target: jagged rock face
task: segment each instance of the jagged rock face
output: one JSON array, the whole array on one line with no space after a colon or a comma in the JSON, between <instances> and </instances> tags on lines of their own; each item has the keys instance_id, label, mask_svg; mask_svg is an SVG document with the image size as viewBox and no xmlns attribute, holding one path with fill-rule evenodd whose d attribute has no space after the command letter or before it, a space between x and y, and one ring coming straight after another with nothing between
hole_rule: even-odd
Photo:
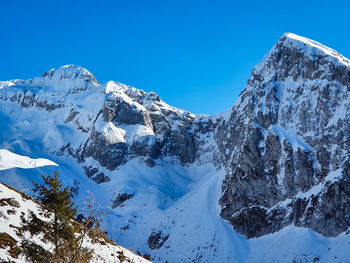
<instances>
[{"instance_id":1,"label":"jagged rock face","mask_svg":"<svg viewBox=\"0 0 350 263\"><path fill-rule=\"evenodd\" d=\"M227 123L222 123L217 134L217 142L224 157L227 173L223 186L223 194L220 200L222 208L221 215L232 224L237 231L249 237L256 237L277 231L285 226L293 223L297 226L308 227L326 236L336 236L347 229L350 224L349 209L345 204L350 201L348 168L349 143L349 113L350 62L334 51L318 44L289 34L282 37L260 64L254 69L246 89L242 92L239 100L234 107L230 118Z\"/></svg>"},{"instance_id":2,"label":"jagged rock face","mask_svg":"<svg viewBox=\"0 0 350 263\"><path fill-rule=\"evenodd\" d=\"M176 109L167 105L154 93L148 93L114 82L108 82L106 88L107 92L106 99L100 114L97 118L97 122L107 123L112 131L119 133L120 137L110 140L105 128L101 129L93 126L91 135L88 140L87 146L82 153L82 159L88 157L92 157L107 169L114 170L131 159L140 157L144 158L147 166L154 166L157 160L163 159L169 157L176 157L177 158L169 161L178 161L183 164L193 163L201 153L198 149L200 144L204 145L203 138L193 132L194 127L198 125L194 125L194 121L198 119L196 116L188 112ZM204 137L209 135L203 134Z\"/></svg>"},{"instance_id":3,"label":"jagged rock face","mask_svg":"<svg viewBox=\"0 0 350 263\"><path fill-rule=\"evenodd\" d=\"M5 104L12 102L17 103L23 111L38 111L42 112L41 121L47 123L47 127L43 127L42 135L45 146L52 154L72 156L81 163L87 176L99 184L111 180L103 171L104 168L113 171L130 160L136 158L142 158L148 166L162 165L163 162L170 163L190 164L200 159L207 161L206 155L211 155L205 142L212 134L208 129L201 128L204 122L197 116L186 111L177 109L166 104L153 92L149 93L112 81L100 85L91 73L78 66L68 65L47 72L41 77L30 80L18 80L1 82L0 100ZM11 114L9 109L4 106L5 113ZM21 123L24 117L18 116L18 123ZM203 155L203 151L209 153Z\"/></svg>"}]
</instances>

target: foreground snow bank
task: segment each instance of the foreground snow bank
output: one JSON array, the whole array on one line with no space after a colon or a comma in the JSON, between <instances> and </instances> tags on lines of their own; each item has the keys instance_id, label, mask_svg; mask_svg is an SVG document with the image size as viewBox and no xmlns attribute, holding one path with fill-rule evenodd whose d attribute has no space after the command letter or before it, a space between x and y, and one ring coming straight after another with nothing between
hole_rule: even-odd
<instances>
[{"instance_id":1,"label":"foreground snow bank","mask_svg":"<svg viewBox=\"0 0 350 263\"><path fill-rule=\"evenodd\" d=\"M29 157L16 154L9 151L5 149L0 149L0 170L5 170L13 168L26 168L24 169L40 167L49 165L58 166L57 164L47 159L40 158L36 159L33 159Z\"/></svg>"},{"instance_id":2,"label":"foreground snow bank","mask_svg":"<svg viewBox=\"0 0 350 263\"><path fill-rule=\"evenodd\" d=\"M21 225L21 215L27 217L30 211L34 212L41 219L45 220L39 207L40 205L32 200L27 196L1 183L0 184L0 262L5 262L9 261L14 262L26 262L24 258L18 253L16 249L21 238L18 235L17 230ZM114 243L104 241L92 243L90 239L87 237L83 244L83 246L90 248L94 250L93 258L91 262L98 262L107 263L111 262L115 263L122 262L147 263L149 261ZM32 240L40 244L41 241L33 238ZM29 237L30 233L25 233L25 236ZM49 244L45 244L43 245L50 246Z\"/></svg>"}]
</instances>

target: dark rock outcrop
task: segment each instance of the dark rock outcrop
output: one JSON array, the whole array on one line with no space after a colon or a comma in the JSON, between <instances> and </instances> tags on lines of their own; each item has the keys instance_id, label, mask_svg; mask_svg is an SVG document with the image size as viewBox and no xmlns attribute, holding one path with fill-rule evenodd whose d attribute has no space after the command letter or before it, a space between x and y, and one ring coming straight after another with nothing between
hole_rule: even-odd
<instances>
[{"instance_id":1,"label":"dark rock outcrop","mask_svg":"<svg viewBox=\"0 0 350 263\"><path fill-rule=\"evenodd\" d=\"M134 194L124 193L119 193L117 197L116 198L112 200L112 206L111 204L112 209L113 209L121 205L126 201L130 199L134 196Z\"/></svg>"},{"instance_id":2,"label":"dark rock outcrop","mask_svg":"<svg viewBox=\"0 0 350 263\"><path fill-rule=\"evenodd\" d=\"M169 235L163 235L161 231L155 232L153 231L149 237L147 241L148 247L153 250L161 248L165 242L166 242L169 237Z\"/></svg>"}]
</instances>

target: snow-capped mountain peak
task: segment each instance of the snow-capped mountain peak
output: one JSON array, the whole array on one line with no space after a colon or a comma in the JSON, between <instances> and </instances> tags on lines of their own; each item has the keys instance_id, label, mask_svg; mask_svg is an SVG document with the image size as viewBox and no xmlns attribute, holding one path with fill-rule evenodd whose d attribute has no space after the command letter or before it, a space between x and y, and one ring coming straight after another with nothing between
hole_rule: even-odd
<instances>
[{"instance_id":1,"label":"snow-capped mountain peak","mask_svg":"<svg viewBox=\"0 0 350 263\"><path fill-rule=\"evenodd\" d=\"M294 46L307 53L310 55L321 55L333 57L341 63L348 67L350 66L350 59L346 58L336 51L315 41L292 33L285 33L281 38L279 42L284 42Z\"/></svg>"},{"instance_id":2,"label":"snow-capped mountain peak","mask_svg":"<svg viewBox=\"0 0 350 263\"><path fill-rule=\"evenodd\" d=\"M273 75L274 71L278 66L286 71L291 71L295 65L307 67L314 66L308 70L317 72L324 70L331 71L334 67L341 68L350 68L350 60L346 58L336 51L317 42L307 38L296 35L292 33L285 33L264 57L262 61L254 68L252 75L257 74L264 74L269 76ZM271 63L272 61L278 62L280 63ZM321 77L317 75L316 78Z\"/></svg>"},{"instance_id":3,"label":"snow-capped mountain peak","mask_svg":"<svg viewBox=\"0 0 350 263\"><path fill-rule=\"evenodd\" d=\"M31 86L42 87L44 92L49 93L66 95L64 94L72 94L79 93L86 90L95 89L98 93L97 86L98 88L98 83L95 77L89 71L84 68L80 66L74 65L66 65L56 69L52 69L44 73L41 77L37 77L31 80L24 81L25 85ZM20 84L17 80L15 84Z\"/></svg>"},{"instance_id":4,"label":"snow-capped mountain peak","mask_svg":"<svg viewBox=\"0 0 350 263\"><path fill-rule=\"evenodd\" d=\"M344 240L348 240L350 189L350 146L350 72L349 61L337 52L314 41L289 33L283 35L259 64L254 69L246 87L230 110L211 116L200 116L172 107L161 100L157 94L140 90L114 81L98 85L89 73L77 66L66 66L41 78L25 81L0 82L0 111L6 124L0 135L3 148L28 156L28 149L42 149L61 167L74 167L74 173L66 169L66 181L72 183L72 178L78 178L81 186L91 188L109 209L110 218L106 220L112 237L123 244L151 253L157 261L192 262L226 262L250 260L260 262L283 261L290 250L288 243L291 234L295 243L296 254L288 256L288 261L327 262L340 252ZM267 247L265 240L280 239L278 249ZM299 233L304 240L303 247L298 246ZM332 249L319 253L329 243ZM313 245L316 236L319 241L316 249ZM344 261L349 260L349 255L341 255ZM255 250L257 243L261 249Z\"/></svg>"},{"instance_id":5,"label":"snow-capped mountain peak","mask_svg":"<svg viewBox=\"0 0 350 263\"><path fill-rule=\"evenodd\" d=\"M98 84L98 83L95 77L86 69L82 67L77 65L70 64L68 65L64 65L57 69L52 69L47 72L44 73L42 77L45 78L49 79L53 81L62 80L66 79L71 80L79 79L83 80L87 82L92 82L96 84Z\"/></svg>"}]
</instances>

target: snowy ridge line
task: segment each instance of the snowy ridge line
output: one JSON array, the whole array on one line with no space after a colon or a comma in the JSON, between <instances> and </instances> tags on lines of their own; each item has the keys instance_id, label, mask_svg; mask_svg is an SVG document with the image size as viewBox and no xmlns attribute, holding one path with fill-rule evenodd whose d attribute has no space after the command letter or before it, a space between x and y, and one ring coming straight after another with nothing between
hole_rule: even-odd
<instances>
[{"instance_id":1,"label":"snowy ridge line","mask_svg":"<svg viewBox=\"0 0 350 263\"><path fill-rule=\"evenodd\" d=\"M297 44L302 43L306 45L321 51L322 52L326 55L336 58L339 62L348 67L350 67L350 60L342 55L338 52L337 51L322 44L313 40L291 33L286 33L281 37L286 37L289 41L294 42L297 46L301 47L301 46Z\"/></svg>"},{"instance_id":2,"label":"snowy ridge line","mask_svg":"<svg viewBox=\"0 0 350 263\"><path fill-rule=\"evenodd\" d=\"M315 55L325 57L329 62L331 58L335 59L333 61L338 63L343 66L350 68L350 60L342 55L337 51L322 44L313 40L291 33L284 33L276 44L266 53L261 61L254 67L253 72L260 72L263 68L267 61L271 56L273 54L278 51L279 47L277 46L282 45L288 48L296 48L300 52L304 53L305 55L309 56L313 59L315 59ZM240 96L235 104L236 105L240 100ZM265 72L269 75L273 72Z\"/></svg>"}]
</instances>

